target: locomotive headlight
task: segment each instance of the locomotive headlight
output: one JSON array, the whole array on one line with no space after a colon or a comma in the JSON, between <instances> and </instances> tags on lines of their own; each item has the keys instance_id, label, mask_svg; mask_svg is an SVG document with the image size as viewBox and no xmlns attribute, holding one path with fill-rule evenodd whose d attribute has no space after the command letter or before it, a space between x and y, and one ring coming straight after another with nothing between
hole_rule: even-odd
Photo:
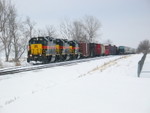
<instances>
[{"instance_id":1,"label":"locomotive headlight","mask_svg":"<svg viewBox=\"0 0 150 113\"><path fill-rule=\"evenodd\" d=\"M30 54L30 57L32 57L32 54Z\"/></svg>"}]
</instances>

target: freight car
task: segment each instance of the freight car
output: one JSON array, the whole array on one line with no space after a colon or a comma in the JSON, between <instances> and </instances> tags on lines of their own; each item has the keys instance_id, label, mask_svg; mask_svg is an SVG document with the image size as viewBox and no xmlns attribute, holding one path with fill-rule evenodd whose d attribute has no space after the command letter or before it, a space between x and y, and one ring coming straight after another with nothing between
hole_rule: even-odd
<instances>
[{"instance_id":1,"label":"freight car","mask_svg":"<svg viewBox=\"0 0 150 113\"><path fill-rule=\"evenodd\" d=\"M81 54L81 58L85 58L90 56L90 51L89 50L90 48L89 43L80 42L79 45L79 51Z\"/></svg>"},{"instance_id":2,"label":"freight car","mask_svg":"<svg viewBox=\"0 0 150 113\"><path fill-rule=\"evenodd\" d=\"M95 44L95 46L96 56L100 56L101 54L101 50L102 52L101 48L101 44Z\"/></svg>"},{"instance_id":3,"label":"freight car","mask_svg":"<svg viewBox=\"0 0 150 113\"><path fill-rule=\"evenodd\" d=\"M105 45L105 54L106 56L111 54L111 46L109 45Z\"/></svg>"},{"instance_id":4,"label":"freight car","mask_svg":"<svg viewBox=\"0 0 150 113\"><path fill-rule=\"evenodd\" d=\"M116 45L110 45L110 55L116 55L117 53L117 49Z\"/></svg>"},{"instance_id":5,"label":"freight car","mask_svg":"<svg viewBox=\"0 0 150 113\"><path fill-rule=\"evenodd\" d=\"M105 54L105 47L102 43L101 45L101 56L104 56Z\"/></svg>"},{"instance_id":6,"label":"freight car","mask_svg":"<svg viewBox=\"0 0 150 113\"><path fill-rule=\"evenodd\" d=\"M119 46L118 49L118 54L135 54L135 49L130 47L124 46Z\"/></svg>"},{"instance_id":7,"label":"freight car","mask_svg":"<svg viewBox=\"0 0 150 113\"><path fill-rule=\"evenodd\" d=\"M34 61L39 61L43 63L47 63L51 62L60 61L70 60L82 58L93 57L105 55L111 55L122 54L126 54L133 53L133 50L124 46L119 46L118 49L115 45L113 46L109 44L104 46L103 44L93 43L89 43L74 41L69 41L65 39L55 39L51 37L47 36L48 37L34 37L29 40L27 62Z\"/></svg>"}]
</instances>

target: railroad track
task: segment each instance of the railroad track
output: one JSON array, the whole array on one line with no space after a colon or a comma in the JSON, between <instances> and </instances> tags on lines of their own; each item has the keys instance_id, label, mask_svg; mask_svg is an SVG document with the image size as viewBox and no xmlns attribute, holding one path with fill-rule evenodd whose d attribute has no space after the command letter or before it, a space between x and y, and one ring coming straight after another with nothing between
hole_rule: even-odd
<instances>
[{"instance_id":1,"label":"railroad track","mask_svg":"<svg viewBox=\"0 0 150 113\"><path fill-rule=\"evenodd\" d=\"M0 69L0 76L5 75L17 73L29 71L41 69L54 67L59 66L67 65L76 63L85 62L93 60L104 59L105 58L114 57L112 56L107 56L103 57L98 57L83 59L74 60L68 61L60 62L45 64L40 65L26 66L21 66L17 67L9 68Z\"/></svg>"}]
</instances>

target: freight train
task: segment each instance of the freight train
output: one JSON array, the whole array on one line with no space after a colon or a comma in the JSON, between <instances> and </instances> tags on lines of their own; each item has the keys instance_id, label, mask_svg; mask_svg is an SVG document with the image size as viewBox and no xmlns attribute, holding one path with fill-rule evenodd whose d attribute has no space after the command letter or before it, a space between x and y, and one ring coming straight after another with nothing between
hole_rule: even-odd
<instances>
[{"instance_id":1,"label":"freight train","mask_svg":"<svg viewBox=\"0 0 150 113\"><path fill-rule=\"evenodd\" d=\"M120 46L118 47L114 45L113 47L111 44L106 45L95 43L89 43L74 41L76 40L69 41L66 39L55 39L51 37L47 36L48 37L34 37L29 40L28 51L27 62L34 61L39 61L43 63L47 63L51 62L60 61L70 60L82 58L92 57L108 55L127 54L129 54L134 53L131 48L123 46Z\"/></svg>"}]
</instances>

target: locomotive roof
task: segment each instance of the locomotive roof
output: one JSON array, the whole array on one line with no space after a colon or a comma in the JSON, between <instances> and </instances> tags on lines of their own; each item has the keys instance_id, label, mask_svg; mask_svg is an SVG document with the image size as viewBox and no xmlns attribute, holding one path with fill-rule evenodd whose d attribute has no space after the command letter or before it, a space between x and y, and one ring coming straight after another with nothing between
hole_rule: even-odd
<instances>
[{"instance_id":1,"label":"locomotive roof","mask_svg":"<svg viewBox=\"0 0 150 113\"><path fill-rule=\"evenodd\" d=\"M51 41L55 39L53 37L45 36L47 37L41 36L37 37L34 37L29 40L35 39L39 40L37 39L44 39L48 41Z\"/></svg>"}]
</instances>

